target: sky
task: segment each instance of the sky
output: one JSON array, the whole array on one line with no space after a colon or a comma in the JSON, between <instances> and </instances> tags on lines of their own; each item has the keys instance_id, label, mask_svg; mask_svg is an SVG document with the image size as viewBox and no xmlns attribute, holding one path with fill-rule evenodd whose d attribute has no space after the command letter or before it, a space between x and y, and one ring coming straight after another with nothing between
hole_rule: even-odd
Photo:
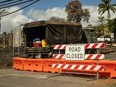
<instances>
[{"instance_id":1,"label":"sky","mask_svg":"<svg viewBox=\"0 0 116 87\"><path fill-rule=\"evenodd\" d=\"M2 22L1 20L2 26L2 32L9 32L13 29L14 29L21 24L23 24L34 21L47 20L51 17L53 17L53 16L62 18L66 19L67 13L66 14L65 9L66 5L72 0L40 0L40 1L30 6L29 7L22 10L13 14L3 17L2 18ZM89 23L84 22L82 21L81 23L83 27L85 27L90 24L95 25L99 24L97 23L98 19L98 14L97 7L100 2L101 4L101 0L79 0L82 5L82 8L88 8L90 12L91 16L89 22ZM19 6L16 6L8 8L7 7L6 11L10 12L20 8ZM116 16L116 14L111 13L111 18L115 18ZM116 4L116 0L111 0L113 1L111 2ZM107 16L106 12L103 16L107 17Z\"/></svg>"}]
</instances>

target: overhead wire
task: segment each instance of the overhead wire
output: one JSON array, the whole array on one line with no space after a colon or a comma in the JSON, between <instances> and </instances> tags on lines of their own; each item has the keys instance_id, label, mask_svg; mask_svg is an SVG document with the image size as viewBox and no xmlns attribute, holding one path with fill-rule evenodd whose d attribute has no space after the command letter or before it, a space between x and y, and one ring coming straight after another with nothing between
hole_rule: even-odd
<instances>
[{"instance_id":1,"label":"overhead wire","mask_svg":"<svg viewBox=\"0 0 116 87\"><path fill-rule=\"evenodd\" d=\"M23 4L29 2L33 2L29 0L25 0L27 1L21 1L13 3L6 4L0 5L0 8L6 8L18 5Z\"/></svg>"},{"instance_id":2,"label":"overhead wire","mask_svg":"<svg viewBox=\"0 0 116 87\"><path fill-rule=\"evenodd\" d=\"M24 6L21 8L17 10L10 12L11 13L1 14L0 17L1 17L9 15L19 11L27 7L28 7L33 4L41 0L34 0L36 1L32 0L34 1L28 4L29 5Z\"/></svg>"},{"instance_id":3,"label":"overhead wire","mask_svg":"<svg viewBox=\"0 0 116 87\"><path fill-rule=\"evenodd\" d=\"M7 5L15 3L22 1L23 1L25 0L20 0L16 1L16 0L15 1L13 0L12 1L8 1L4 3L0 3L0 6Z\"/></svg>"},{"instance_id":4,"label":"overhead wire","mask_svg":"<svg viewBox=\"0 0 116 87\"><path fill-rule=\"evenodd\" d=\"M3 3L9 2L14 0L3 0L5 1L0 1L0 4Z\"/></svg>"}]
</instances>

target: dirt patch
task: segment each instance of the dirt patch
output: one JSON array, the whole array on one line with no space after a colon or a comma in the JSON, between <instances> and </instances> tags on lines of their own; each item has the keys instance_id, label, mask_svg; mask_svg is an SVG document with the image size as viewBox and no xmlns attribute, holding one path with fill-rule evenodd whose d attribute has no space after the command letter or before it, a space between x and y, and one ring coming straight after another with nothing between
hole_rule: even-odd
<instances>
[{"instance_id":1,"label":"dirt patch","mask_svg":"<svg viewBox=\"0 0 116 87\"><path fill-rule=\"evenodd\" d=\"M100 80L92 81L92 82L95 86L96 87L116 87L116 80L114 79L98 79Z\"/></svg>"},{"instance_id":2,"label":"dirt patch","mask_svg":"<svg viewBox=\"0 0 116 87\"><path fill-rule=\"evenodd\" d=\"M105 48L101 49L101 53L107 54L108 53L116 52L116 46L106 45Z\"/></svg>"}]
</instances>

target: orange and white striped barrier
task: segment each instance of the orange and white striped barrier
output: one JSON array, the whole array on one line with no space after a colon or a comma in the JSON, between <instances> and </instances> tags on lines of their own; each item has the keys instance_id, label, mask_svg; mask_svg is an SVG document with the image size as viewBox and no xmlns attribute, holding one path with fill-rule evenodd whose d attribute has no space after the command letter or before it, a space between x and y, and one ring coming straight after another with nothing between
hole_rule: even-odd
<instances>
[{"instance_id":1,"label":"orange and white striped barrier","mask_svg":"<svg viewBox=\"0 0 116 87\"><path fill-rule=\"evenodd\" d=\"M82 61L91 60L103 60L105 58L104 54L85 54L84 50L86 49L93 49L104 48L105 46L105 44L103 43L87 43L89 44L79 45L77 43L77 47L75 43L75 45L70 45L71 46L67 45L56 45L52 48L55 50L58 50L59 52L58 54L53 54L53 58L58 59L59 59L59 63L60 61L60 59L64 59L66 60L66 64L62 65L64 64L58 64L60 63L56 64L53 64L52 67L53 69L56 68L63 70L66 70L61 72L61 73L63 72L67 73L67 71L71 72L72 71L76 73L78 72L78 71L83 73L83 71L85 71L84 73L88 73L88 71L92 71L96 72L97 78L100 78L98 76L99 71L104 71L105 67L103 65L99 65L99 61L95 61L97 62L94 66L93 64L87 65L83 63L80 64L78 63L75 64L74 62L70 62L70 59L73 60L76 58L77 58L77 60L81 57ZM61 50L65 50L65 53L64 54L60 54L60 49ZM79 53L82 48L83 51L81 51L82 53ZM68 54L68 58L67 60L67 56ZM73 47L74 50L72 50ZM79 56L80 54L82 55L80 56ZM70 47L72 46L72 48ZM84 46L84 49L83 48ZM80 47L80 50L79 49Z\"/></svg>"},{"instance_id":2,"label":"orange and white striped barrier","mask_svg":"<svg viewBox=\"0 0 116 87\"><path fill-rule=\"evenodd\" d=\"M93 49L100 48L104 48L105 47L105 43L87 43L89 44L85 44L85 48L88 49ZM60 50L67 48L66 47L66 45L62 44L58 45L54 45L53 47L54 51L55 49Z\"/></svg>"},{"instance_id":3,"label":"orange and white striped barrier","mask_svg":"<svg viewBox=\"0 0 116 87\"><path fill-rule=\"evenodd\" d=\"M90 44L85 44L85 48L88 49L92 49L90 48L94 49L99 48L104 48L105 47L105 43L88 43Z\"/></svg>"},{"instance_id":4,"label":"orange and white striped barrier","mask_svg":"<svg viewBox=\"0 0 116 87\"><path fill-rule=\"evenodd\" d=\"M106 58L105 57L105 55L103 54L85 54L85 59L88 60L98 60Z\"/></svg>"},{"instance_id":5,"label":"orange and white striped barrier","mask_svg":"<svg viewBox=\"0 0 116 87\"><path fill-rule=\"evenodd\" d=\"M85 44L85 49L91 49L104 48L105 46L105 44L103 43L87 43L89 44ZM104 54L85 54L85 58L83 58L87 60L92 59L96 60L103 59L105 58ZM66 46L67 45L63 45L59 44L61 45L54 45L53 49L56 50L65 50ZM52 57L56 59L64 59L65 58L65 54L53 54L53 56Z\"/></svg>"},{"instance_id":6,"label":"orange and white striped barrier","mask_svg":"<svg viewBox=\"0 0 116 87\"><path fill-rule=\"evenodd\" d=\"M104 71L105 67L102 65L86 65L72 64L54 64L53 63L52 68L59 68L69 70L83 70L96 71Z\"/></svg>"},{"instance_id":7,"label":"orange and white striped barrier","mask_svg":"<svg viewBox=\"0 0 116 87\"><path fill-rule=\"evenodd\" d=\"M85 58L83 59L87 60L91 60L90 59L94 60L103 59L105 58L105 55L103 54L85 54ZM53 58L58 59L64 59L65 58L65 54L53 54Z\"/></svg>"},{"instance_id":8,"label":"orange and white striped barrier","mask_svg":"<svg viewBox=\"0 0 116 87\"><path fill-rule=\"evenodd\" d=\"M52 64L57 63L58 63L58 60L54 59L43 59L43 62L44 64L42 69L44 69L41 71L46 72L58 72L58 69L54 69L52 68ZM60 61L61 64L65 64L64 63L63 59L62 61Z\"/></svg>"},{"instance_id":9,"label":"orange and white striped barrier","mask_svg":"<svg viewBox=\"0 0 116 87\"><path fill-rule=\"evenodd\" d=\"M52 57L56 59L64 59L65 58L65 54L53 54L53 56Z\"/></svg>"}]
</instances>

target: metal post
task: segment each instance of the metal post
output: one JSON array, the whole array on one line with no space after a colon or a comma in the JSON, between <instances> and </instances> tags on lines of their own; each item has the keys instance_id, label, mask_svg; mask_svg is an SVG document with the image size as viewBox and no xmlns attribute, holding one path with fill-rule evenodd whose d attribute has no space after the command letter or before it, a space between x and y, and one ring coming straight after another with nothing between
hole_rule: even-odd
<instances>
[{"instance_id":1,"label":"metal post","mask_svg":"<svg viewBox=\"0 0 116 87\"><path fill-rule=\"evenodd\" d=\"M6 34L4 32L3 40L3 44L4 48L6 43L5 42Z\"/></svg>"},{"instance_id":2,"label":"metal post","mask_svg":"<svg viewBox=\"0 0 116 87\"><path fill-rule=\"evenodd\" d=\"M19 36L18 34L18 56L19 58L20 46L20 28L18 31ZM19 27L20 27L20 26L19 25Z\"/></svg>"},{"instance_id":3,"label":"metal post","mask_svg":"<svg viewBox=\"0 0 116 87\"><path fill-rule=\"evenodd\" d=\"M0 40L1 40L0 44L2 45L2 37L1 26L1 16L0 18Z\"/></svg>"},{"instance_id":4,"label":"metal post","mask_svg":"<svg viewBox=\"0 0 116 87\"><path fill-rule=\"evenodd\" d=\"M0 37L1 35L1 16L0 18Z\"/></svg>"},{"instance_id":5,"label":"metal post","mask_svg":"<svg viewBox=\"0 0 116 87\"><path fill-rule=\"evenodd\" d=\"M60 75L60 68L58 68L58 75ZM58 66L60 63L60 58L58 58ZM60 55L60 51L59 49L59 53Z\"/></svg>"},{"instance_id":6,"label":"metal post","mask_svg":"<svg viewBox=\"0 0 116 87\"><path fill-rule=\"evenodd\" d=\"M97 74L96 79L99 79L99 71L97 69ZM99 60L97 60L97 67L99 64Z\"/></svg>"},{"instance_id":7,"label":"metal post","mask_svg":"<svg viewBox=\"0 0 116 87\"><path fill-rule=\"evenodd\" d=\"M12 37L13 41L13 45L12 43L13 51L13 55L12 55L14 58L14 28L13 30L13 34L12 32L13 36L13 39Z\"/></svg>"},{"instance_id":8,"label":"metal post","mask_svg":"<svg viewBox=\"0 0 116 87\"><path fill-rule=\"evenodd\" d=\"M18 41L19 44L18 45L18 56L20 56L20 50L21 40L20 36L21 38L21 25L20 23L18 30L18 38L19 36Z\"/></svg>"},{"instance_id":9,"label":"metal post","mask_svg":"<svg viewBox=\"0 0 116 87\"><path fill-rule=\"evenodd\" d=\"M97 69L97 74L96 79L99 79L99 71ZM97 48L97 54L100 53L101 53L99 48L98 50ZM98 67L99 63L99 59L95 61L98 62L96 64Z\"/></svg>"}]
</instances>

